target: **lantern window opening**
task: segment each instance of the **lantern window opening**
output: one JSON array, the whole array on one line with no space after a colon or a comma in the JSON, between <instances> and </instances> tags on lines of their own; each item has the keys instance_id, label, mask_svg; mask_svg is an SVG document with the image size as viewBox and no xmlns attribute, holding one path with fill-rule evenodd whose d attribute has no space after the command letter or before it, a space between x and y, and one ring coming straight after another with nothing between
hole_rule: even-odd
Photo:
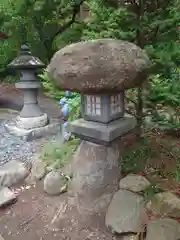
<instances>
[{"instance_id":1,"label":"lantern window opening","mask_svg":"<svg viewBox=\"0 0 180 240\"><path fill-rule=\"evenodd\" d=\"M102 116L101 115L101 100L99 96L94 96L86 95L86 110L87 114L94 115Z\"/></svg>"},{"instance_id":2,"label":"lantern window opening","mask_svg":"<svg viewBox=\"0 0 180 240\"><path fill-rule=\"evenodd\" d=\"M122 99L121 94L117 94L119 95L115 95L111 96L110 100L111 110L111 114L116 114L122 111L122 106L121 108L122 103Z\"/></svg>"}]
</instances>

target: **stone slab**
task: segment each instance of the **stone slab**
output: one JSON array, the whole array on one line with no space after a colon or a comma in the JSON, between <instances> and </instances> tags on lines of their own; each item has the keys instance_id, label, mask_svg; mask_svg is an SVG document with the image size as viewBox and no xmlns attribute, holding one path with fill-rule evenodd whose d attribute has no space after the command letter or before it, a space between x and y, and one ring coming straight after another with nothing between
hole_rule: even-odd
<instances>
[{"instance_id":1,"label":"stone slab","mask_svg":"<svg viewBox=\"0 0 180 240\"><path fill-rule=\"evenodd\" d=\"M16 199L16 196L9 188L5 187L1 187L0 190L0 207L3 207L8 204L12 202Z\"/></svg>"},{"instance_id":2,"label":"stone slab","mask_svg":"<svg viewBox=\"0 0 180 240\"><path fill-rule=\"evenodd\" d=\"M143 224L145 224L147 220L147 216L144 204L145 205L143 197L135 193L130 192L126 190L118 190L113 197L111 202L108 208L105 219L106 225L113 233L123 234L128 233L136 233L143 232L144 228Z\"/></svg>"},{"instance_id":3,"label":"stone slab","mask_svg":"<svg viewBox=\"0 0 180 240\"><path fill-rule=\"evenodd\" d=\"M74 121L70 124L70 129L71 133L79 137L83 140L90 141L95 143L102 144L106 145L134 129L136 127L136 123L137 123L135 118L128 115L126 116L125 116L121 119L114 121L108 124L104 124L90 121L87 121L83 119L82 118Z\"/></svg>"},{"instance_id":4,"label":"stone slab","mask_svg":"<svg viewBox=\"0 0 180 240\"><path fill-rule=\"evenodd\" d=\"M152 200L149 201L146 206L148 210L152 211L153 214L157 215L166 216L174 218L180 218L180 198L173 193L168 191L167 192L157 193Z\"/></svg>"},{"instance_id":5,"label":"stone slab","mask_svg":"<svg viewBox=\"0 0 180 240\"><path fill-rule=\"evenodd\" d=\"M23 162L15 160L13 160L1 166L0 167L0 186L9 187L20 182L26 178L28 176L29 172L28 168L27 168Z\"/></svg>"},{"instance_id":6,"label":"stone slab","mask_svg":"<svg viewBox=\"0 0 180 240\"><path fill-rule=\"evenodd\" d=\"M138 192L136 193L143 191L148 187L150 186L150 182L143 176L141 176L134 174L130 174L128 175L122 179L120 181L119 185L120 189L123 189L128 190L134 192Z\"/></svg>"},{"instance_id":7,"label":"stone slab","mask_svg":"<svg viewBox=\"0 0 180 240\"><path fill-rule=\"evenodd\" d=\"M144 240L150 240L154 239L163 240L178 240L180 237L180 231L179 233L180 224L175 220L169 218L165 218L163 219L153 220L148 223L147 228L147 232L146 239Z\"/></svg>"},{"instance_id":8,"label":"stone slab","mask_svg":"<svg viewBox=\"0 0 180 240\"><path fill-rule=\"evenodd\" d=\"M10 122L10 120L7 124L6 122L5 125L6 130L10 132L11 134L21 138L25 141L31 141L37 138L46 137L44 136L56 134L59 130L60 133L61 129L61 123L57 122L51 123L43 127L31 129L31 130L22 129L18 128L14 122Z\"/></svg>"}]
</instances>

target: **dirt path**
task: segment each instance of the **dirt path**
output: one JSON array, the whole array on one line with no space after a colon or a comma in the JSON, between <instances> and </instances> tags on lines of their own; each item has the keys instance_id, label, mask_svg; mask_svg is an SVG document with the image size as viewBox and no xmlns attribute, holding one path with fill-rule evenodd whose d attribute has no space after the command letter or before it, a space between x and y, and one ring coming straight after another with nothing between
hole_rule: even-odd
<instances>
[{"instance_id":1,"label":"dirt path","mask_svg":"<svg viewBox=\"0 0 180 240\"><path fill-rule=\"evenodd\" d=\"M43 188L39 185L38 186L23 190L19 192L18 200L15 204L4 209L0 211L0 232L2 236L5 240L19 240L23 239L30 240L38 240L43 239L41 240L55 239L59 239L58 236L56 238L56 233L51 226L51 222L56 211L59 203L59 197L49 197L45 195L42 191Z\"/></svg>"}]
</instances>

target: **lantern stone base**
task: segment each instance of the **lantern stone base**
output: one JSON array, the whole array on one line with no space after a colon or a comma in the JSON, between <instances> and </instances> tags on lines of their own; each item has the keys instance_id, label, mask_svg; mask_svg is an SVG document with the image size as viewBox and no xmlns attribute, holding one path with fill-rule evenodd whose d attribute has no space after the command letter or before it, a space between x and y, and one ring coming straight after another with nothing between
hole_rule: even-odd
<instances>
[{"instance_id":1,"label":"lantern stone base","mask_svg":"<svg viewBox=\"0 0 180 240\"><path fill-rule=\"evenodd\" d=\"M46 136L56 134L56 133L61 131L61 124L58 122L51 122L51 123L47 125L42 127L38 127L30 129L25 129L21 128L18 126L16 121L9 121L5 123L5 126L6 130L10 132L11 134L16 136L19 137L25 141L31 141L37 138L45 137Z\"/></svg>"},{"instance_id":2,"label":"lantern stone base","mask_svg":"<svg viewBox=\"0 0 180 240\"><path fill-rule=\"evenodd\" d=\"M69 166L63 170L63 173L68 173L72 175L72 180L69 188L68 195L66 195L64 201L60 202L60 206L57 213L61 212L61 216L57 215L59 217L54 217L53 228L59 227L59 218L60 220L61 229L67 229L64 233L64 238L77 240L80 239L101 239L106 240L113 239L111 232L105 227L104 221L107 209L113 196L118 189L118 185L121 175L120 160L121 148L117 141L113 141L111 145L107 146L96 144L86 141L82 141L74 156L70 161ZM58 219L56 227L55 223L56 219ZM78 238L76 235L78 232Z\"/></svg>"},{"instance_id":3,"label":"lantern stone base","mask_svg":"<svg viewBox=\"0 0 180 240\"><path fill-rule=\"evenodd\" d=\"M114 141L110 146L105 146L85 141L82 141L73 158L71 164L71 172L73 177L71 185L73 194L78 197L79 205L79 210L85 211L86 213L91 212L99 212L101 208L107 207L111 198L113 193L117 190L120 174L120 149L118 143Z\"/></svg>"},{"instance_id":4,"label":"lantern stone base","mask_svg":"<svg viewBox=\"0 0 180 240\"><path fill-rule=\"evenodd\" d=\"M110 122L109 124L104 124L96 122L88 121L87 121L83 119L79 119L72 122L70 127L72 133L83 140L85 140L99 144L106 145L107 145L116 139L134 129L137 123L135 118L131 116L127 115L122 118L115 121Z\"/></svg>"},{"instance_id":5,"label":"lantern stone base","mask_svg":"<svg viewBox=\"0 0 180 240\"><path fill-rule=\"evenodd\" d=\"M47 114L43 114L43 115L36 117L23 117L17 116L16 120L16 124L18 128L23 129L30 130L36 128L40 128L46 126L49 122L49 120Z\"/></svg>"}]
</instances>

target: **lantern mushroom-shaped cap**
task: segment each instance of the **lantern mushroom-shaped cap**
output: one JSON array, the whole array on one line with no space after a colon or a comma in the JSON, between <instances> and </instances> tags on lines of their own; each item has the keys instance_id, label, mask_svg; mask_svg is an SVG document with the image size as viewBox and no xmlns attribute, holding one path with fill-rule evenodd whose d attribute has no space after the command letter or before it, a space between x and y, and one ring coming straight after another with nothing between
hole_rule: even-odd
<instances>
[{"instance_id":1,"label":"lantern mushroom-shaped cap","mask_svg":"<svg viewBox=\"0 0 180 240\"><path fill-rule=\"evenodd\" d=\"M69 45L55 53L47 69L49 76L60 89L67 89L75 92L88 93L119 92L131 88L139 86L144 81L145 81L148 75L148 70L150 66L150 62L146 53L138 46L132 43L124 41L112 39L100 39L98 40L93 40L81 42Z\"/></svg>"},{"instance_id":2,"label":"lantern mushroom-shaped cap","mask_svg":"<svg viewBox=\"0 0 180 240\"><path fill-rule=\"evenodd\" d=\"M45 67L45 66L41 60L37 57L33 56L32 55L27 45L22 45L20 51L20 55L16 58L8 65L10 68L19 69L27 68L34 69L39 69Z\"/></svg>"}]
</instances>

